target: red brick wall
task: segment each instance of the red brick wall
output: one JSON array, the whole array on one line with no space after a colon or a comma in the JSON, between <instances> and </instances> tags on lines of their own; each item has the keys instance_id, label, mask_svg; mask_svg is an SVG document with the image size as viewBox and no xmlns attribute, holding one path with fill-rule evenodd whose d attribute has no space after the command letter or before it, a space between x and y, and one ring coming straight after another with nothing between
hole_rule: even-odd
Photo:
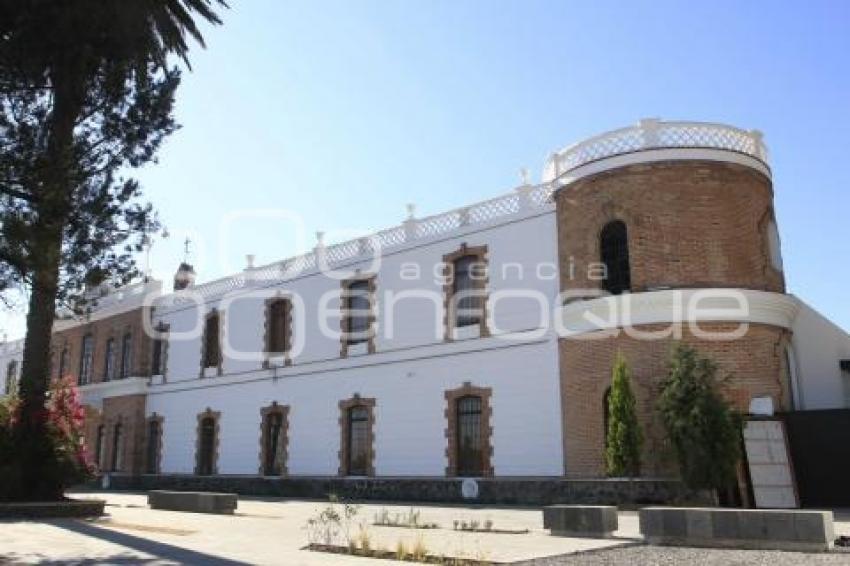
<instances>
[{"instance_id":1,"label":"red brick wall","mask_svg":"<svg viewBox=\"0 0 850 566\"><path fill-rule=\"evenodd\" d=\"M93 338L93 361L92 384L103 381L105 370L105 357L107 340L112 337L115 341L114 366L119 372L121 355L122 339L125 333L130 332L132 336L131 376L149 376L151 357L151 339L144 333L143 316L149 316L146 308L136 309L62 330L54 331L51 341L52 369L52 376L57 378L60 365L60 357L63 347L67 347L68 353L65 375L74 377L75 382L79 376L83 336L90 333Z\"/></svg>"},{"instance_id":2,"label":"red brick wall","mask_svg":"<svg viewBox=\"0 0 850 566\"><path fill-rule=\"evenodd\" d=\"M616 218L627 224L633 292L656 287L739 287L784 292L784 277L770 266L766 229L774 215L772 183L761 174L744 166L715 162L673 161L629 166L582 179L559 190L556 195L560 263L563 289L599 288L599 282L587 278L588 264L600 261L599 234L605 224Z\"/></svg>"},{"instance_id":3,"label":"red brick wall","mask_svg":"<svg viewBox=\"0 0 850 566\"><path fill-rule=\"evenodd\" d=\"M646 476L672 475L674 468L664 441L664 433L657 418L656 401L660 392L660 382L667 376L667 364L674 340L637 340L622 333L618 336L595 340L562 339L559 346L561 373L561 390L563 413L565 468L568 477L598 477L604 475L604 424L603 399L605 391L611 384L611 372L617 352L622 353L628 364L637 401L638 417L645 436L642 474ZM783 351L790 338L788 332L780 328L752 324L744 337L729 341L707 341L695 337L684 328L682 342L695 347L700 354L713 360L720 366L720 376L729 378L722 386L726 397L742 411L746 411L752 396L772 396L776 407L788 408L790 401L788 372L785 366ZM699 326L706 331L731 331L736 325L704 323ZM659 324L639 327L645 331L660 330Z\"/></svg>"}]
</instances>

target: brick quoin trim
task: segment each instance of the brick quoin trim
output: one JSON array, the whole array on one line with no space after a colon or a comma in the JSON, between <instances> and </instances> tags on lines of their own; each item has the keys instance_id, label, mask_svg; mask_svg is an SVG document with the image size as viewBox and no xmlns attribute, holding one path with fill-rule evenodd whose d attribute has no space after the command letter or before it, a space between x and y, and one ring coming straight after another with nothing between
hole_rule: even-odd
<instances>
[{"instance_id":1,"label":"brick quoin trim","mask_svg":"<svg viewBox=\"0 0 850 566\"><path fill-rule=\"evenodd\" d=\"M264 354L263 367L268 369L271 365L271 359L275 354L275 357L280 356L280 352L272 352L272 346L271 342L272 336L271 323L272 307L275 303L282 302L284 306L284 330L285 328L283 359L285 366L289 366L293 363L290 357L290 351L292 344L292 303L289 298L281 294L277 295L265 301L264 313L264 334L263 338L264 350Z\"/></svg>"},{"instance_id":2,"label":"brick quoin trim","mask_svg":"<svg viewBox=\"0 0 850 566\"><path fill-rule=\"evenodd\" d=\"M220 424L221 412L213 411L208 407L205 411L197 415L196 441L195 448L195 464L194 475L200 475L202 426L203 421L207 418L213 418L215 423L214 434L214 445L212 457L212 475L218 474L218 468L220 440Z\"/></svg>"},{"instance_id":3,"label":"brick quoin trim","mask_svg":"<svg viewBox=\"0 0 850 566\"><path fill-rule=\"evenodd\" d=\"M153 468L155 474L161 473L162 451L164 432L163 427L164 421L164 417L154 412L146 421L146 448L150 446L151 439L150 436L150 424L153 422L157 422L159 431L155 453L155 460ZM145 472L148 471L150 462L146 461L145 463ZM146 450L146 460L149 454Z\"/></svg>"},{"instance_id":4,"label":"brick quoin trim","mask_svg":"<svg viewBox=\"0 0 850 566\"><path fill-rule=\"evenodd\" d=\"M669 357L676 342L671 339L641 340L630 337L621 332L619 336L593 339L559 339L559 346L565 475L572 478L604 477L604 448L605 442L603 402L605 391L611 384L613 363L618 352L623 355L629 367L639 421L644 433L642 474L651 477L674 477L677 472L656 408L662 381L667 377ZM745 336L732 340L706 340L692 336L686 325L682 330L682 342L696 349L699 355L711 359L719 366L718 378L723 379L721 389L725 396L738 410L746 413L752 397L771 396L778 411L790 409L790 387L784 353L784 349L790 339L790 333L785 329L764 325L750 324ZM700 328L707 332L730 332L738 326L734 323L700 323ZM636 327L643 332L661 331L668 325L656 324Z\"/></svg>"},{"instance_id":5,"label":"brick quoin trim","mask_svg":"<svg viewBox=\"0 0 850 566\"><path fill-rule=\"evenodd\" d=\"M368 456L367 475L371 477L375 476L375 469L374 465L375 457L375 447L374 449L375 436L374 432L375 422L374 409L376 402L374 398L363 398L356 392L353 397L339 402L340 415L338 420L340 431L340 449L338 453L339 459L338 475L343 477L348 475L349 447L349 437L348 416L351 409L357 407L365 407L368 412Z\"/></svg>"},{"instance_id":6,"label":"brick quoin trim","mask_svg":"<svg viewBox=\"0 0 850 566\"><path fill-rule=\"evenodd\" d=\"M375 310L376 274L357 274L354 278L341 281L340 306L341 310L340 325L340 357L347 358L349 345L347 340L349 315L344 312L349 306L349 292L350 286L354 283L362 281L366 281L368 285L368 296L370 313L368 317L369 325L367 348L369 354L374 354L376 350L375 345L375 323L376 319Z\"/></svg>"},{"instance_id":7,"label":"brick quoin trim","mask_svg":"<svg viewBox=\"0 0 850 566\"><path fill-rule=\"evenodd\" d=\"M446 402L446 407L444 411L446 426L444 433L447 443L445 454L448 462L445 473L447 477L456 477L458 465L457 458L457 403L460 398L468 396L476 396L481 398L481 431L483 447L482 464L483 477L492 477L495 473L492 465L493 451L493 436L491 399L492 395L492 388L474 386L469 382L464 382L461 387L445 391L444 395Z\"/></svg>"},{"instance_id":8,"label":"brick quoin trim","mask_svg":"<svg viewBox=\"0 0 850 566\"><path fill-rule=\"evenodd\" d=\"M265 469L267 438L268 432L266 425L267 418L271 415L277 414L281 415L281 431L278 443L275 460L275 464L280 467L282 477L288 475L288 470L287 466L288 462L289 426L289 415L290 407L286 405L280 405L275 401L269 406L262 408L260 412L261 416L260 423L259 475L265 475Z\"/></svg>"},{"instance_id":9,"label":"brick quoin trim","mask_svg":"<svg viewBox=\"0 0 850 566\"><path fill-rule=\"evenodd\" d=\"M444 283L443 287L444 305L444 336L446 341L453 341L452 333L455 321L453 300L454 290L454 265L456 261L464 257L474 257L476 264L483 265L484 277L475 277L473 280L476 290L481 292L481 304L480 337L489 337L489 329L487 324L488 312L488 296L486 291L489 286L488 249L486 245L470 247L466 243L462 243L459 249L443 256L443 275Z\"/></svg>"},{"instance_id":10,"label":"brick quoin trim","mask_svg":"<svg viewBox=\"0 0 850 566\"><path fill-rule=\"evenodd\" d=\"M555 195L562 290L599 289L600 282L587 276L589 265L600 263L599 232L611 220L622 220L627 226L632 293L662 288L689 288L734 287L779 292L785 291L784 275L771 267L764 218L773 218L773 190L770 180L748 167L726 163L688 160L634 165L619 168L578 180L559 189Z\"/></svg>"},{"instance_id":11,"label":"brick quoin trim","mask_svg":"<svg viewBox=\"0 0 850 566\"><path fill-rule=\"evenodd\" d=\"M214 308L204 317L204 330L201 341L200 362L200 371L199 376L204 379L206 367L216 367L218 376L221 376L223 372L223 357L224 329L225 319L223 311ZM208 321L215 316L218 316L218 358L216 366L206 366L206 359L207 337L206 333Z\"/></svg>"}]
</instances>

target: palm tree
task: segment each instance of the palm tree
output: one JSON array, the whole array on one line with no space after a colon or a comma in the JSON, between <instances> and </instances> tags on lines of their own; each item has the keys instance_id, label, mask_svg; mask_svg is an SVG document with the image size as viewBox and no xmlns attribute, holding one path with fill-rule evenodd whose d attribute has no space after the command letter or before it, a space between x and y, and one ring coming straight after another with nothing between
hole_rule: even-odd
<instances>
[{"instance_id":1,"label":"palm tree","mask_svg":"<svg viewBox=\"0 0 850 566\"><path fill-rule=\"evenodd\" d=\"M215 25L222 23L215 10L228 5L222 0L0 0L0 90L20 94L21 100L38 92L49 100L49 111L44 117L45 138L40 147L42 170L39 181L22 193L0 185L0 192L27 200L36 218L27 226L26 280L30 293L21 382L21 436L29 439L28 446L43 444L44 427L38 416L43 413L48 382L50 340L55 313L63 248L63 234L73 213L73 193L79 185L79 169L75 168L74 135L90 105L95 83L106 103L117 103L125 94L127 81L144 82L166 69L168 56L175 55L188 66L189 42L193 40L203 48L204 41L195 19ZM43 446L21 454L24 477L28 479L32 497L56 497L39 487L38 476L45 455ZM0 263L24 260L0 256Z\"/></svg>"}]
</instances>

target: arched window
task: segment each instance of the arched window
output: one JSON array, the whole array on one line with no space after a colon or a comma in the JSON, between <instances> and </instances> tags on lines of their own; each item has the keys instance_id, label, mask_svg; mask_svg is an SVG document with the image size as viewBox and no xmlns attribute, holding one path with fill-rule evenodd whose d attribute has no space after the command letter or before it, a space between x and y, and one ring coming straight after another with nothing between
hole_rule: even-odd
<instances>
[{"instance_id":1,"label":"arched window","mask_svg":"<svg viewBox=\"0 0 850 566\"><path fill-rule=\"evenodd\" d=\"M617 220L608 223L602 230L600 234L600 251L601 261L606 267L606 277L601 284L602 289L612 294L620 294L631 289L630 267L627 229L624 222Z\"/></svg>"},{"instance_id":2,"label":"arched window","mask_svg":"<svg viewBox=\"0 0 850 566\"><path fill-rule=\"evenodd\" d=\"M120 367L120 376L122 379L130 377L132 370L132 335L129 333L125 333L122 338L121 362Z\"/></svg>"},{"instance_id":3,"label":"arched window","mask_svg":"<svg viewBox=\"0 0 850 566\"><path fill-rule=\"evenodd\" d=\"M199 448L197 470L197 475L213 475L215 472L216 430L216 419L210 415L201 419L199 425Z\"/></svg>"},{"instance_id":4,"label":"arched window","mask_svg":"<svg viewBox=\"0 0 850 566\"><path fill-rule=\"evenodd\" d=\"M122 466L123 438L122 423L116 423L113 428L111 471L120 471Z\"/></svg>"},{"instance_id":5,"label":"arched window","mask_svg":"<svg viewBox=\"0 0 850 566\"><path fill-rule=\"evenodd\" d=\"M283 414L279 411L270 412L265 416L264 423L263 438L264 442L263 451L263 475L268 476L277 476L282 474L282 468L279 456L280 456L281 439L283 432Z\"/></svg>"},{"instance_id":6,"label":"arched window","mask_svg":"<svg viewBox=\"0 0 850 566\"><path fill-rule=\"evenodd\" d=\"M155 417L148 420L148 430L146 464L146 470L148 474L155 474L159 473L159 454L161 442L161 419Z\"/></svg>"},{"instance_id":7,"label":"arched window","mask_svg":"<svg viewBox=\"0 0 850 566\"><path fill-rule=\"evenodd\" d=\"M478 476L483 475L483 451L482 426L482 399L477 396L465 396L458 399L456 403L457 421L456 439L457 459L457 476Z\"/></svg>"},{"instance_id":8,"label":"arched window","mask_svg":"<svg viewBox=\"0 0 850 566\"><path fill-rule=\"evenodd\" d=\"M113 338L109 338L106 342L105 350L104 369L104 381L109 381L115 377L114 365L115 355L115 341Z\"/></svg>"},{"instance_id":9,"label":"arched window","mask_svg":"<svg viewBox=\"0 0 850 566\"><path fill-rule=\"evenodd\" d=\"M348 411L348 452L347 475L364 476L369 474L369 456L371 437L368 406L353 406Z\"/></svg>"},{"instance_id":10,"label":"arched window","mask_svg":"<svg viewBox=\"0 0 850 566\"><path fill-rule=\"evenodd\" d=\"M288 323L290 306L288 299L273 299L268 305L267 316L267 353L271 355L283 355L288 352L290 340Z\"/></svg>"},{"instance_id":11,"label":"arched window","mask_svg":"<svg viewBox=\"0 0 850 566\"><path fill-rule=\"evenodd\" d=\"M215 368L219 367L221 361L220 340L220 313L213 311L207 317L205 322L204 337L204 354L202 362L203 368Z\"/></svg>"}]
</instances>

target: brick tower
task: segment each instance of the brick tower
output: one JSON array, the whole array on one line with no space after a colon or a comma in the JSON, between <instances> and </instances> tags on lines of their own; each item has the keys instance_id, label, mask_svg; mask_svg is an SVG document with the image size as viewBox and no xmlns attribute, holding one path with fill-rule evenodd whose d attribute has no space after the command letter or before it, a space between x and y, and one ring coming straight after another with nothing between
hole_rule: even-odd
<instances>
[{"instance_id":1,"label":"brick tower","mask_svg":"<svg viewBox=\"0 0 850 566\"><path fill-rule=\"evenodd\" d=\"M672 469L664 457L665 447L655 408L671 347L680 339L719 364L722 374L730 376L723 393L744 412L753 397L770 397L778 410L790 405L788 349L793 306L786 294L773 203L771 175L760 133L714 124L644 120L635 126L603 134L552 155L544 176L554 183L566 336L559 341L565 470L568 477L596 477L604 475L605 408L614 357L621 351L629 365L645 437L643 473L650 476L669 475Z\"/></svg>"}]
</instances>

